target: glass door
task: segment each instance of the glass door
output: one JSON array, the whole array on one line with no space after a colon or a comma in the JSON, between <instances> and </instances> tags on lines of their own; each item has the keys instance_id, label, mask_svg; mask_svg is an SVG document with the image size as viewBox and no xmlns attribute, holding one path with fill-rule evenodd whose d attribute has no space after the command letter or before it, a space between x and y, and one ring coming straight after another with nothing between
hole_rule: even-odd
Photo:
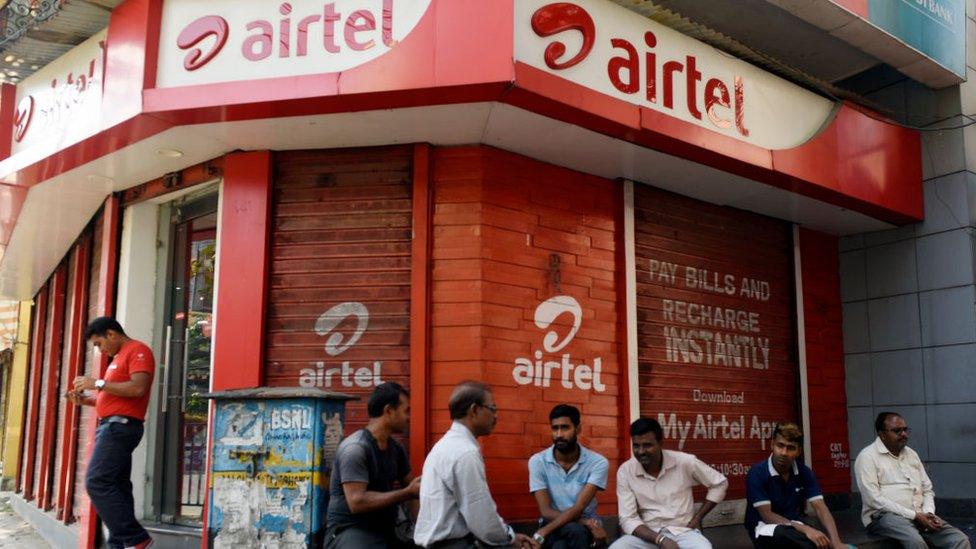
<instances>
[{"instance_id":1,"label":"glass door","mask_svg":"<svg viewBox=\"0 0 976 549\"><path fill-rule=\"evenodd\" d=\"M166 378L161 403L164 418L162 464L158 469L163 475L159 511L159 521L192 526L201 526L203 506L206 496L206 467L208 402L199 396L209 391L210 379L215 255L216 247L217 196L213 194L173 208L170 226L169 294L166 316Z\"/></svg>"}]
</instances>

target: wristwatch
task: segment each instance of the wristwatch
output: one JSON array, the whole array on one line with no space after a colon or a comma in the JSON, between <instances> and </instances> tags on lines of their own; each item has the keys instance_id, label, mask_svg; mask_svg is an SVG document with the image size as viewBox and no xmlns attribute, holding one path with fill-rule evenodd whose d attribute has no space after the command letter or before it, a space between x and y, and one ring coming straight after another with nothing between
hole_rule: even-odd
<instances>
[{"instance_id":1,"label":"wristwatch","mask_svg":"<svg viewBox=\"0 0 976 549\"><path fill-rule=\"evenodd\" d=\"M96 390L102 390L107 382L103 379L98 379L94 381L94 386Z\"/></svg>"},{"instance_id":2,"label":"wristwatch","mask_svg":"<svg viewBox=\"0 0 976 549\"><path fill-rule=\"evenodd\" d=\"M540 544L541 545L545 542L545 537L537 532L533 534L533 540Z\"/></svg>"}]
</instances>

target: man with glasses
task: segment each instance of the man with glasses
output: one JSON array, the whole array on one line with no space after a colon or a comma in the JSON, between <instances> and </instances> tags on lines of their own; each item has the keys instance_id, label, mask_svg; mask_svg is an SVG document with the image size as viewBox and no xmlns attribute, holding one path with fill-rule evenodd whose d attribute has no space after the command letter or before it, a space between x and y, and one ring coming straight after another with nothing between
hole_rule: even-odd
<instances>
[{"instance_id":1,"label":"man with glasses","mask_svg":"<svg viewBox=\"0 0 976 549\"><path fill-rule=\"evenodd\" d=\"M902 416L892 412L882 412L876 417L875 426L878 438L859 453L855 463L856 478L862 498L862 520L869 533L895 539L905 547L922 549L928 547L960 549L970 548L970 542L964 533L948 524L935 514L934 492L931 482L917 453L907 446L910 430Z\"/></svg>"},{"instance_id":2,"label":"man with glasses","mask_svg":"<svg viewBox=\"0 0 976 549\"><path fill-rule=\"evenodd\" d=\"M490 388L482 383L467 380L455 388L448 402L452 425L445 435L433 446L424 463L420 491L420 508L414 533L414 542L424 547L439 549L466 549L487 546L509 546L525 549L539 549L538 543L523 534L516 534L499 515L487 483L484 463L477 437L490 435L497 422L497 411Z\"/></svg>"}]
</instances>

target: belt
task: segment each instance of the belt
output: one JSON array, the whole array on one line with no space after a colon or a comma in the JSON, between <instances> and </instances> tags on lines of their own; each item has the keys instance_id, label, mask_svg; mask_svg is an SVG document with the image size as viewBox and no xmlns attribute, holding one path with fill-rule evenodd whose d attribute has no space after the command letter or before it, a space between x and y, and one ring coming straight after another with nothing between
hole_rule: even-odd
<instances>
[{"instance_id":1,"label":"belt","mask_svg":"<svg viewBox=\"0 0 976 549\"><path fill-rule=\"evenodd\" d=\"M142 424L143 421L132 417L120 415L113 415L98 419L100 425L107 423L113 423L128 424L132 423L137 424Z\"/></svg>"}]
</instances>

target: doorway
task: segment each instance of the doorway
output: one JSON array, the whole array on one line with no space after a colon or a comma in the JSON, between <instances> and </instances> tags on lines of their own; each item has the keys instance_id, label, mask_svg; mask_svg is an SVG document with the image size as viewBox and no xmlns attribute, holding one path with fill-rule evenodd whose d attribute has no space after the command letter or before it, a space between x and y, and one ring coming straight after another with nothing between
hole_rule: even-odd
<instances>
[{"instance_id":1,"label":"doorway","mask_svg":"<svg viewBox=\"0 0 976 549\"><path fill-rule=\"evenodd\" d=\"M162 421L162 451L157 454L159 461L156 469L163 476L158 491L157 520L164 523L198 527L202 525L202 515L206 494L206 464L208 413L208 401L201 396L209 391L210 383L214 282L218 195L214 193L172 205L169 226L169 250L164 323L164 361L166 365L160 402Z\"/></svg>"}]
</instances>

